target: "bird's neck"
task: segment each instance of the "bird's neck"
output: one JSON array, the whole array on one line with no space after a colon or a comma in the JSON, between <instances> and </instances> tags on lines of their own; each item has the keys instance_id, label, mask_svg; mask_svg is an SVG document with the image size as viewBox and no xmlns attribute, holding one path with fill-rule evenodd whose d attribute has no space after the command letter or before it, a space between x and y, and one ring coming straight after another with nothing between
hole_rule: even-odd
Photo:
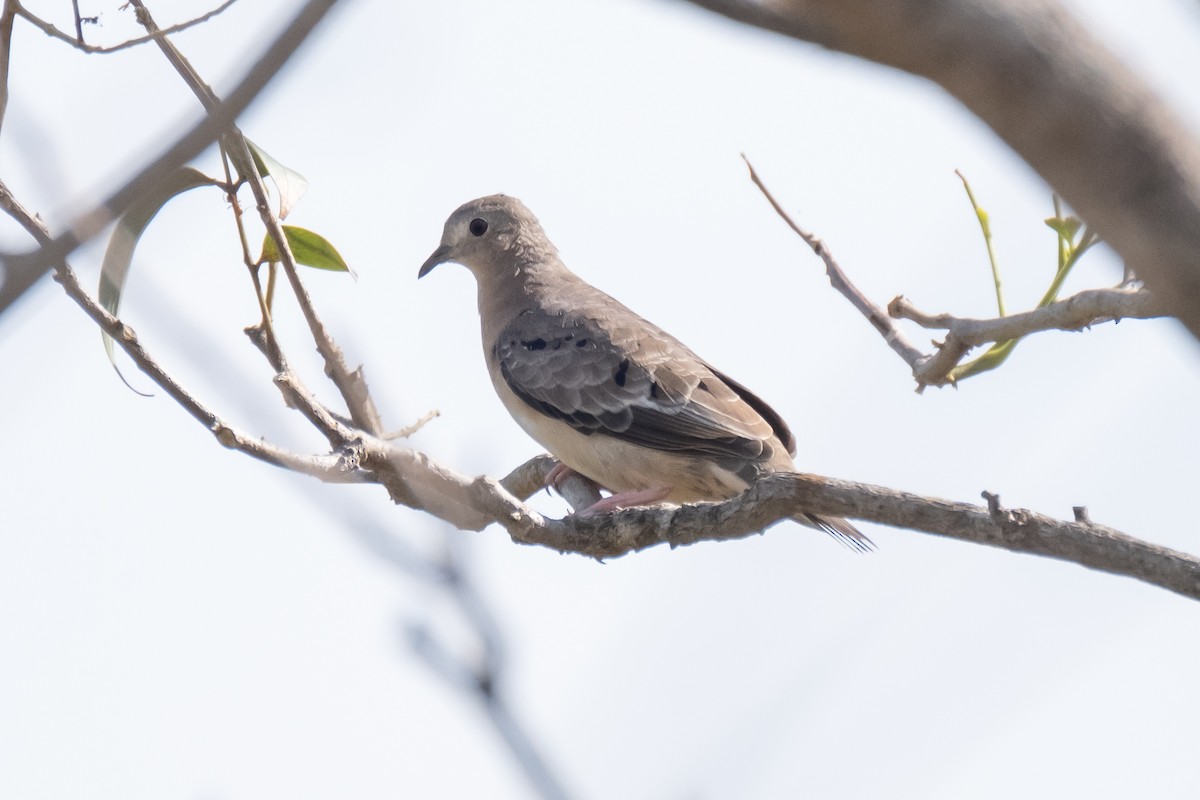
<instances>
[{"instance_id":1,"label":"bird's neck","mask_svg":"<svg viewBox=\"0 0 1200 800\"><path fill-rule=\"evenodd\" d=\"M523 263L519 260L504 274L489 272L485 279L478 280L478 304L482 325L482 333L485 345L494 342L499 333L520 314L531 308L552 309L561 303L560 295L564 286L577 279L556 258L552 260L545 259Z\"/></svg>"}]
</instances>

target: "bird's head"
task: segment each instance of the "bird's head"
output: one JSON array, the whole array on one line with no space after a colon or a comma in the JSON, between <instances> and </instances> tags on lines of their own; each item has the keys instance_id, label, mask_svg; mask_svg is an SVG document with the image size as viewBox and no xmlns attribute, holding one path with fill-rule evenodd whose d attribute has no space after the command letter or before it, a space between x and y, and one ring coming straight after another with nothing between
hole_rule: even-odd
<instances>
[{"instance_id":1,"label":"bird's head","mask_svg":"<svg viewBox=\"0 0 1200 800\"><path fill-rule=\"evenodd\" d=\"M481 284L504 273L519 273L522 268L555 257L555 252L535 217L518 199L499 194L471 201L459 207L446 221L440 245L421 266L417 277L423 277L441 263L456 262L470 269Z\"/></svg>"}]
</instances>

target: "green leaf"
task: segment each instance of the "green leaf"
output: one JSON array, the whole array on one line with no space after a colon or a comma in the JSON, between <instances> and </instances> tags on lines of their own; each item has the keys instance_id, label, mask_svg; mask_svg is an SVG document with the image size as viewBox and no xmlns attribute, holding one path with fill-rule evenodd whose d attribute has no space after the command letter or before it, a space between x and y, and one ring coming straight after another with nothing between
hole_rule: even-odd
<instances>
[{"instance_id":1,"label":"green leaf","mask_svg":"<svg viewBox=\"0 0 1200 800\"><path fill-rule=\"evenodd\" d=\"M282 220L287 216L308 188L308 181L303 175L283 165L247 138L246 141L260 175L264 177L269 176L274 181L280 196L278 217Z\"/></svg>"},{"instance_id":2,"label":"green leaf","mask_svg":"<svg viewBox=\"0 0 1200 800\"><path fill-rule=\"evenodd\" d=\"M1073 243L1078 232L1082 228L1083 224L1081 220L1073 216L1066 217L1052 217L1044 220L1045 224L1053 230L1062 238L1069 243Z\"/></svg>"},{"instance_id":3,"label":"green leaf","mask_svg":"<svg viewBox=\"0 0 1200 800\"><path fill-rule=\"evenodd\" d=\"M167 202L179 194L201 186L217 185L217 181L190 167L182 167L152 193L149 193L131 206L117 221L103 260L98 293L98 299L102 306L114 316L118 316L121 296L131 265L134 251L146 227ZM103 342L107 355L123 382L129 385L116 365L112 338L103 332Z\"/></svg>"},{"instance_id":4,"label":"green leaf","mask_svg":"<svg viewBox=\"0 0 1200 800\"><path fill-rule=\"evenodd\" d=\"M330 242L318 234L300 227L284 225L282 227L289 246L297 263L320 269L347 272L354 276L353 272ZM259 263L278 262L283 260L274 240L269 233L265 235Z\"/></svg>"}]
</instances>

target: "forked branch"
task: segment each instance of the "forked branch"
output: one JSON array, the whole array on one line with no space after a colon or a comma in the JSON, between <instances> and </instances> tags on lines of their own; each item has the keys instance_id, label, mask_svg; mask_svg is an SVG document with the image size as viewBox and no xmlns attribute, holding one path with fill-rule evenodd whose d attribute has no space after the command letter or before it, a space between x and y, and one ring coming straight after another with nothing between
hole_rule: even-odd
<instances>
[{"instance_id":1,"label":"forked branch","mask_svg":"<svg viewBox=\"0 0 1200 800\"><path fill-rule=\"evenodd\" d=\"M1147 319L1165 316L1169 313L1159 298L1143 288L1122 287L1088 290L1029 311L990 319L959 318L948 314L931 315L921 312L903 297L894 297L885 312L869 300L849 279L823 241L800 226L784 209L765 185L747 158L743 154L750 171L750 178L780 217L823 261L832 287L846 298L868 321L909 367L920 391L929 386L944 386L956 383L955 371L972 348L986 343L1014 341L1030 334L1052 330L1077 331L1099 324L1127 319ZM948 331L944 341L936 342L933 352L925 353L911 343L894 323L897 318L910 320L925 328Z\"/></svg>"}]
</instances>

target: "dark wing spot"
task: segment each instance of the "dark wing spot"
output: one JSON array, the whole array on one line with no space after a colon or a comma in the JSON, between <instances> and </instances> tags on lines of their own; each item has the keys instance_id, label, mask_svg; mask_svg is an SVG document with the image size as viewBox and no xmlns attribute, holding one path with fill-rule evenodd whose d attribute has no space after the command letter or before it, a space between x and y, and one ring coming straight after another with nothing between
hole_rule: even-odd
<instances>
[{"instance_id":1,"label":"dark wing spot","mask_svg":"<svg viewBox=\"0 0 1200 800\"><path fill-rule=\"evenodd\" d=\"M697 385L697 389L703 391L707 392L711 394L711 390L702 379Z\"/></svg>"},{"instance_id":2,"label":"dark wing spot","mask_svg":"<svg viewBox=\"0 0 1200 800\"><path fill-rule=\"evenodd\" d=\"M522 341L522 343L528 350L541 350L546 348L547 342L541 337L527 341Z\"/></svg>"},{"instance_id":3,"label":"dark wing spot","mask_svg":"<svg viewBox=\"0 0 1200 800\"><path fill-rule=\"evenodd\" d=\"M586 346L589 340L586 338L582 338L575 342L576 347L582 348Z\"/></svg>"},{"instance_id":4,"label":"dark wing spot","mask_svg":"<svg viewBox=\"0 0 1200 800\"><path fill-rule=\"evenodd\" d=\"M619 387L624 387L626 382L627 374L630 364L629 360L625 359L620 364L614 376L614 380Z\"/></svg>"},{"instance_id":5,"label":"dark wing spot","mask_svg":"<svg viewBox=\"0 0 1200 800\"><path fill-rule=\"evenodd\" d=\"M652 399L657 399L659 394L658 388L658 384L655 382L651 382L649 396Z\"/></svg>"}]
</instances>

